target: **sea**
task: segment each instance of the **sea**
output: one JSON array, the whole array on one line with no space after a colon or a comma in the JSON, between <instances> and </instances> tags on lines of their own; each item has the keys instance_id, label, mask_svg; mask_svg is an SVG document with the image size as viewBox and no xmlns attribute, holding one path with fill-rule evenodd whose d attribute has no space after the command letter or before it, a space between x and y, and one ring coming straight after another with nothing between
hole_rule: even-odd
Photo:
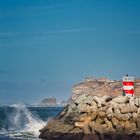
<instances>
[{"instance_id":1,"label":"sea","mask_svg":"<svg viewBox=\"0 0 140 140\"><path fill-rule=\"evenodd\" d=\"M27 107L23 104L17 104L17 105L10 107L11 106L6 106L0 107L0 140L42 140L38 138L38 137L40 133L39 130L43 128L46 125L49 120L53 118L63 110L63 107Z\"/></svg>"}]
</instances>

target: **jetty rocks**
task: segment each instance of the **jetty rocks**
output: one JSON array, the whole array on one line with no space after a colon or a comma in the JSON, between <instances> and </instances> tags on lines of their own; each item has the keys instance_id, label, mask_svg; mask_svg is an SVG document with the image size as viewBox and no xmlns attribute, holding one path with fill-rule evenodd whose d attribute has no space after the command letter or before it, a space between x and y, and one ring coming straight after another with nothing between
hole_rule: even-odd
<instances>
[{"instance_id":1,"label":"jetty rocks","mask_svg":"<svg viewBox=\"0 0 140 140\"><path fill-rule=\"evenodd\" d=\"M47 125L41 130L40 131L41 133L39 137L44 139L51 140L140 140L140 98L136 97L118 96L119 97L103 96L101 97L90 95L83 94L76 99L78 100L73 100L69 105L65 107L63 111L54 118L52 120L48 121Z\"/></svg>"}]
</instances>

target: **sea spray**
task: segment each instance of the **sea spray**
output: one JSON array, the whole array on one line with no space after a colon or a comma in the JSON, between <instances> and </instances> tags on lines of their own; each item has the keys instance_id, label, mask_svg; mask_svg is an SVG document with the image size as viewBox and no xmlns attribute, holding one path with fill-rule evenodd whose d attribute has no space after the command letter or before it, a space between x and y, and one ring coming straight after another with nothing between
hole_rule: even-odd
<instances>
[{"instance_id":1,"label":"sea spray","mask_svg":"<svg viewBox=\"0 0 140 140\"><path fill-rule=\"evenodd\" d=\"M8 116L8 117L10 124L9 130L18 131L22 132L23 133L29 134L33 136L38 137L38 136L40 133L39 134L39 130L45 126L46 122L42 121L37 114L32 114L27 108L24 104L19 104L15 106L14 105L14 109L13 114L12 112L10 116Z\"/></svg>"},{"instance_id":2,"label":"sea spray","mask_svg":"<svg viewBox=\"0 0 140 140\"><path fill-rule=\"evenodd\" d=\"M5 140L15 140L19 139L26 140L41 140L38 138L39 130L42 129L44 126L46 122L47 125L47 122L58 114L63 110L63 107L26 107L25 105L21 104L16 104L8 106L0 107L0 140L2 139Z\"/></svg>"}]
</instances>

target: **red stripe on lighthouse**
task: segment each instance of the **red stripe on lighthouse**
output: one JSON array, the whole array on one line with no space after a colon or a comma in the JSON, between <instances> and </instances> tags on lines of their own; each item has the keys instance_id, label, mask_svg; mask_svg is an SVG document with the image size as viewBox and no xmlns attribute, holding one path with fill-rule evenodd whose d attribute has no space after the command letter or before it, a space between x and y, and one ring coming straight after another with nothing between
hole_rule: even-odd
<instances>
[{"instance_id":1,"label":"red stripe on lighthouse","mask_svg":"<svg viewBox=\"0 0 140 140\"><path fill-rule=\"evenodd\" d=\"M124 90L126 94L134 94L134 90Z\"/></svg>"},{"instance_id":2,"label":"red stripe on lighthouse","mask_svg":"<svg viewBox=\"0 0 140 140\"><path fill-rule=\"evenodd\" d=\"M133 86L134 84L134 82L123 82L123 85L126 86Z\"/></svg>"}]
</instances>

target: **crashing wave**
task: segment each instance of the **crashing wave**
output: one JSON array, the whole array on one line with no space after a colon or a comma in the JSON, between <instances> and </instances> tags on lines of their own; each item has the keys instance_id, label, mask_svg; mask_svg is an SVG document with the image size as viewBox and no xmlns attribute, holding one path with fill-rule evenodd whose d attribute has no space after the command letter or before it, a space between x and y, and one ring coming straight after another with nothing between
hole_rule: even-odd
<instances>
[{"instance_id":1,"label":"crashing wave","mask_svg":"<svg viewBox=\"0 0 140 140\"><path fill-rule=\"evenodd\" d=\"M2 131L0 134L0 135L4 135L10 137L23 138L21 137L25 138L27 137L36 138L38 137L40 133L39 130L45 126L46 122L42 121L37 115L31 113L24 104L16 104L13 106L11 107L14 107L14 111L9 115L9 113L7 117L10 123L10 127L9 125L8 131Z\"/></svg>"}]
</instances>

